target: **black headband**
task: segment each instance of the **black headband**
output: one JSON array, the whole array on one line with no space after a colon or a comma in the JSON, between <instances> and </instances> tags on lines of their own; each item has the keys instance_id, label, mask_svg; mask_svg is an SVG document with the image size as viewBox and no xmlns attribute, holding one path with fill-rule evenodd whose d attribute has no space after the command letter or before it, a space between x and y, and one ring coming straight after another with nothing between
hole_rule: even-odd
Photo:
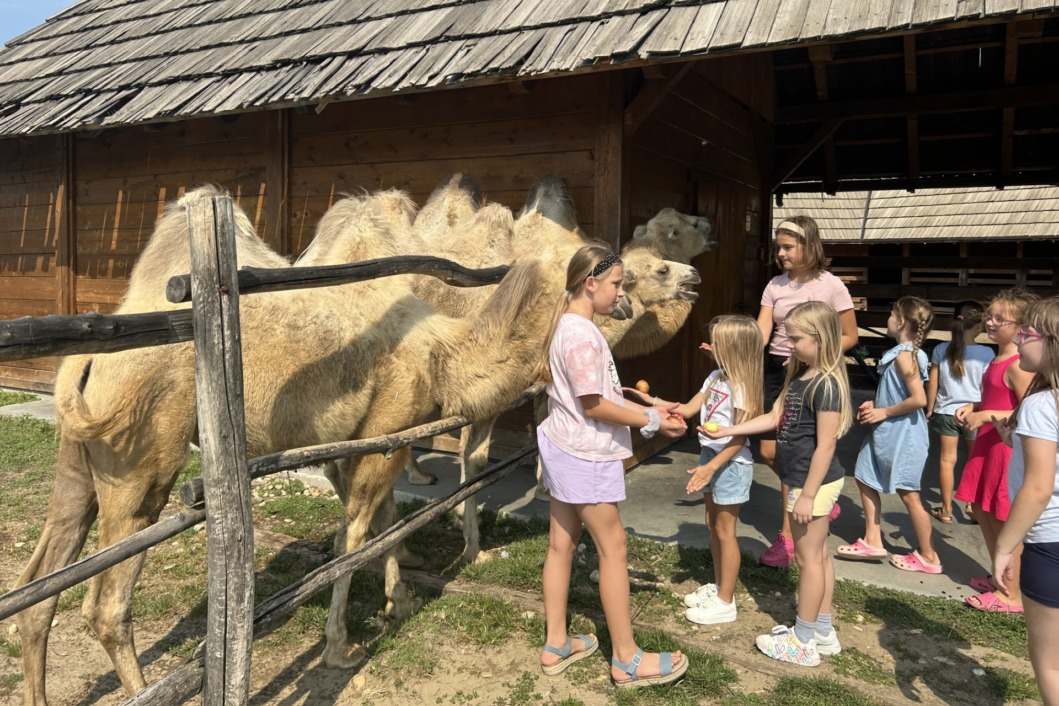
<instances>
[{"instance_id":1,"label":"black headband","mask_svg":"<svg viewBox=\"0 0 1059 706\"><path fill-rule=\"evenodd\" d=\"M591 271L591 276L598 277L619 262L620 262L620 258L613 251L603 258Z\"/></svg>"}]
</instances>

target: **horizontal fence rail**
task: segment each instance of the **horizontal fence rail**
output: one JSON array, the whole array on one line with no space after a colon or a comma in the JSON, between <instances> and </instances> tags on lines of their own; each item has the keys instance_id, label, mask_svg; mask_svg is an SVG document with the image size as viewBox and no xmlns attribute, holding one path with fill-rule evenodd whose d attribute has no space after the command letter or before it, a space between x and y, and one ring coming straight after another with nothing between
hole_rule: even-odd
<instances>
[{"instance_id":1,"label":"horizontal fence rail","mask_svg":"<svg viewBox=\"0 0 1059 706\"><path fill-rule=\"evenodd\" d=\"M416 274L433 276L452 286L474 287L498 283L510 269L507 265L478 269L467 268L451 260L432 256L414 256L410 255L376 259L347 264L304 267L270 268L245 267L238 270L237 280L240 294L245 294L340 285L402 274ZM191 301L190 275L178 275L170 279L166 288L167 299L174 304Z\"/></svg>"},{"instance_id":2,"label":"horizontal fence rail","mask_svg":"<svg viewBox=\"0 0 1059 706\"><path fill-rule=\"evenodd\" d=\"M343 575L356 571L380 556L413 533L511 472L517 464L537 450L536 443L531 443L502 461L486 468L481 474L461 484L448 496L434 501L407 516L355 551L337 557L260 603L254 610L254 628L256 632L295 610ZM204 671L204 658L201 644L190 662L170 673L135 696L123 702L122 706L166 706L183 703L201 690Z\"/></svg>"},{"instance_id":3,"label":"horizontal fence rail","mask_svg":"<svg viewBox=\"0 0 1059 706\"><path fill-rule=\"evenodd\" d=\"M116 352L137 348L193 341L193 317L191 309L123 314L52 315L41 317L25 317L0 321L0 362L48 356ZM338 285L404 274L433 275L452 286L469 287L498 283L510 269L507 265L473 270L450 260L429 256L401 256L333 266L277 268L242 268L238 272L240 294L256 293ZM167 298L174 303L190 302L190 275L178 275L167 284Z\"/></svg>"}]
</instances>

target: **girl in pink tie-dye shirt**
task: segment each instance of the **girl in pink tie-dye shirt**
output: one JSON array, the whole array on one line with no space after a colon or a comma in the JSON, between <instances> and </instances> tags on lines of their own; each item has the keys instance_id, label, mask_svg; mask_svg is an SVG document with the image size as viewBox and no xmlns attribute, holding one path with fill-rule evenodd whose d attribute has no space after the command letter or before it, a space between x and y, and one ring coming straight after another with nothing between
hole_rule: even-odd
<instances>
[{"instance_id":1,"label":"girl in pink tie-dye shirt","mask_svg":"<svg viewBox=\"0 0 1059 706\"><path fill-rule=\"evenodd\" d=\"M543 569L543 589L547 634L540 660L545 675L557 675L573 663L593 654L600 644L594 635L568 635L566 613L572 559L583 527L587 527L599 552L599 589L612 645L611 678L618 688L676 682L688 668L688 658L679 652L646 654L636 644L632 633L625 532L616 503L625 499L623 459L632 454L629 426L637 427L646 437L658 432L675 439L687 430L682 416L669 417L676 405L650 408L624 399L610 350L591 317L611 314L622 295L623 270L620 259L603 244L583 246L569 261L566 289L559 299L537 373L548 382L548 417L539 427L537 434L543 471L542 482L550 491L550 542Z\"/></svg>"}]
</instances>

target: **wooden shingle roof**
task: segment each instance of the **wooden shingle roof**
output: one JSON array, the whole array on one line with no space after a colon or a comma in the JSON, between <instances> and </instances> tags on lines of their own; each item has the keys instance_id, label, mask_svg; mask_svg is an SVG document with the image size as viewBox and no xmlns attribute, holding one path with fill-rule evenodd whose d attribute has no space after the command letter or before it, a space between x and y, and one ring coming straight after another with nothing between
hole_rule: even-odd
<instances>
[{"instance_id":1,"label":"wooden shingle roof","mask_svg":"<svg viewBox=\"0 0 1059 706\"><path fill-rule=\"evenodd\" d=\"M1015 186L1001 190L989 188L962 188L927 190L910 193L901 190L846 192L830 196L823 194L790 194L784 196L783 206L773 209L773 228L785 218L800 214L814 217L825 242L1007 240L1059 239L1059 187Z\"/></svg>"},{"instance_id":2,"label":"wooden shingle roof","mask_svg":"<svg viewBox=\"0 0 1059 706\"><path fill-rule=\"evenodd\" d=\"M900 30L963 20L1058 9L1057 0L271 0L83 0L9 43L0 54L0 136L56 132L339 100L363 95L420 90L499 75L514 78L575 71L599 64L695 55Z\"/></svg>"}]
</instances>

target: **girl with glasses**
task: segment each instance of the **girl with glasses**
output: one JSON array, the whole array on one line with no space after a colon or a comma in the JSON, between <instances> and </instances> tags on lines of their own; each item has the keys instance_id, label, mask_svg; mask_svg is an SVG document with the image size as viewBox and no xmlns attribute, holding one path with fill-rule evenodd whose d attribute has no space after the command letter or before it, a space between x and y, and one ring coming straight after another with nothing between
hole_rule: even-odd
<instances>
[{"instance_id":1,"label":"girl with glasses","mask_svg":"<svg viewBox=\"0 0 1059 706\"><path fill-rule=\"evenodd\" d=\"M1007 487L1008 465L1012 451L1004 442L995 424L1005 424L1026 392L1033 375L1018 366L1019 352L1015 339L1030 307L1040 298L1022 288L1002 291L991 302L984 318L987 336L997 345L997 354L983 373L980 402L967 405L956 411L956 420L968 430L978 432L955 495L957 500L970 503L992 561L998 536L1008 518L1011 506ZM980 594L967 597L964 601L973 608L983 611L1021 613L1023 609L1017 578L1020 547L1012 558L1016 579L1008 583L1008 593L999 591L991 575L974 576L967 582Z\"/></svg>"},{"instance_id":2,"label":"girl with glasses","mask_svg":"<svg viewBox=\"0 0 1059 706\"><path fill-rule=\"evenodd\" d=\"M1059 459L1059 297L1050 297L1031 307L1025 326L1016 337L1021 369L1035 374L1027 395L1018 409L1014 432L1014 447L1009 467L1009 486L1014 499L1007 520L997 538L993 561L993 574L1000 590L1007 594L1015 582L1025 609L1030 658L1044 704L1059 704L1059 591L1059 487L1056 470ZM1021 543L1023 547L1019 578L1016 558Z\"/></svg>"}]
</instances>

